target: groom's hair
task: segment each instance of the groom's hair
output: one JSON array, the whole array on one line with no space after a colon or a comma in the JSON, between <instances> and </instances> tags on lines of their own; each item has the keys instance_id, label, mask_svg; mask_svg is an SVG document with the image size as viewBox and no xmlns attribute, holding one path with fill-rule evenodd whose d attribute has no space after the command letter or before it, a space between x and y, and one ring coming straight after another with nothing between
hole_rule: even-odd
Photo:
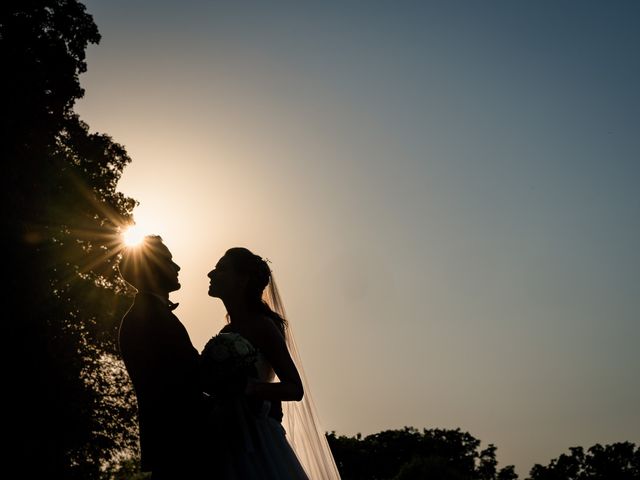
<instances>
[{"instance_id":1,"label":"groom's hair","mask_svg":"<svg viewBox=\"0 0 640 480\"><path fill-rule=\"evenodd\" d=\"M147 284L152 280L158 268L158 251L167 249L159 235L146 235L140 243L133 245L127 246L122 250L120 260L117 267L120 275L126 282L137 288Z\"/></svg>"}]
</instances>

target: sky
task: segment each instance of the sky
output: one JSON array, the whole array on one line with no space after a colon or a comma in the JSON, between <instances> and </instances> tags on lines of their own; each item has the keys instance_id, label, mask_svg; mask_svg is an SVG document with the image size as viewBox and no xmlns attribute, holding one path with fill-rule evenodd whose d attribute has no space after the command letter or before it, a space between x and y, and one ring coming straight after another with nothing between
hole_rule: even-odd
<instances>
[{"instance_id":1,"label":"sky","mask_svg":"<svg viewBox=\"0 0 640 480\"><path fill-rule=\"evenodd\" d=\"M225 324L223 304L207 295L208 273L229 246L243 246L268 259L284 301L323 427L340 435L369 434L402 427L463 429L487 444L496 444L499 465L513 464L523 478L535 463L547 464L570 447L626 441L640 443L640 347L640 3L632 1L365 1L322 2L85 0L103 37L99 45L88 48L88 72L80 77L86 93L75 109L93 131L110 134L132 157L118 188L141 203L134 213L139 226L162 236L180 267L181 289L170 296L181 305L176 311L198 350Z\"/></svg>"}]
</instances>

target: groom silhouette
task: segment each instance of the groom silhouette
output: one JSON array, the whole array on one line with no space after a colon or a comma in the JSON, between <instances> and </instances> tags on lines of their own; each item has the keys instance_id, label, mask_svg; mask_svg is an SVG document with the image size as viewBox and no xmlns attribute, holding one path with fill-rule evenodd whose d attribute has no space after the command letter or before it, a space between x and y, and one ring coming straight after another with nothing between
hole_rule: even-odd
<instances>
[{"instance_id":1,"label":"groom silhouette","mask_svg":"<svg viewBox=\"0 0 640 480\"><path fill-rule=\"evenodd\" d=\"M160 236L149 235L138 245L125 248L118 266L121 277L137 290L134 302L123 318L119 330L119 342L120 352L133 385L137 398L142 471L151 471L153 480L200 478L204 444L200 429L204 408L204 399L198 380L199 354L192 344L185 328L172 311L177 305L169 302L169 293L179 289L178 273L181 268L173 261L171 253Z\"/></svg>"}]
</instances>

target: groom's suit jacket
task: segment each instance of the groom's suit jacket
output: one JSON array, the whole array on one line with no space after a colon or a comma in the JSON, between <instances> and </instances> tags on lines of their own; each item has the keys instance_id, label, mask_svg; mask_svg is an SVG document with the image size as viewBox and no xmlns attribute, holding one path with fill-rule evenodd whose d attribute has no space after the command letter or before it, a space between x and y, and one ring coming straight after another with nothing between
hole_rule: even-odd
<instances>
[{"instance_id":1,"label":"groom's suit jacket","mask_svg":"<svg viewBox=\"0 0 640 480\"><path fill-rule=\"evenodd\" d=\"M138 293L132 306L122 319L119 332L119 345L121 354L134 387L138 402L138 413L142 467L143 471L171 470L189 462L199 441L198 422L202 407L202 396L198 378L199 354L192 344L185 328L162 299L150 294Z\"/></svg>"}]
</instances>

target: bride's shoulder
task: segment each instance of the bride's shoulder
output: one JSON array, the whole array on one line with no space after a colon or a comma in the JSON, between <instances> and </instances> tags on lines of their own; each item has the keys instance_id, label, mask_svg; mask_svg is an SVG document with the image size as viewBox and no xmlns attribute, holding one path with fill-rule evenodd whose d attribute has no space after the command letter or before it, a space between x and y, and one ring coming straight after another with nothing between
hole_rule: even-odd
<instances>
[{"instance_id":1,"label":"bride's shoulder","mask_svg":"<svg viewBox=\"0 0 640 480\"><path fill-rule=\"evenodd\" d=\"M218 333L230 333L234 332L230 324L227 324L221 328Z\"/></svg>"},{"instance_id":2,"label":"bride's shoulder","mask_svg":"<svg viewBox=\"0 0 640 480\"><path fill-rule=\"evenodd\" d=\"M275 346L284 343L284 336L278 325L274 321L273 319L265 315L260 317L259 321L255 322L253 326L253 336L256 342L262 350L269 350Z\"/></svg>"},{"instance_id":3,"label":"bride's shoulder","mask_svg":"<svg viewBox=\"0 0 640 480\"><path fill-rule=\"evenodd\" d=\"M261 315L256 318L256 322L254 322L254 328L263 333L268 333L266 334L277 332L282 333L280 328L274 319L267 315Z\"/></svg>"}]
</instances>

